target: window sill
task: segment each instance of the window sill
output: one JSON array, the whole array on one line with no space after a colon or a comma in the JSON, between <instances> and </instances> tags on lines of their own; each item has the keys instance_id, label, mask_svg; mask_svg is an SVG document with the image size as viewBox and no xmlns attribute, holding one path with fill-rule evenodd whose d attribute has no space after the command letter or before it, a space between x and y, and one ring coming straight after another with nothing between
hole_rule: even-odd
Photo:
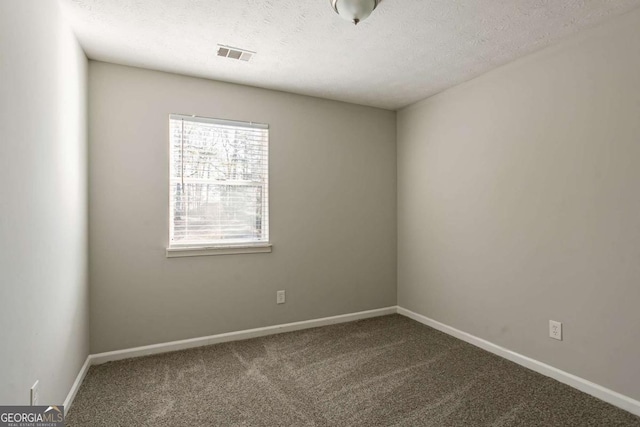
<instances>
[{"instance_id":1,"label":"window sill","mask_svg":"<svg viewBox=\"0 0 640 427\"><path fill-rule=\"evenodd\" d=\"M166 257L171 258L205 256L227 255L240 254L269 253L272 252L272 245L269 243L262 243L258 244L233 245L225 246L201 246L179 247L171 247L166 249Z\"/></svg>"}]
</instances>

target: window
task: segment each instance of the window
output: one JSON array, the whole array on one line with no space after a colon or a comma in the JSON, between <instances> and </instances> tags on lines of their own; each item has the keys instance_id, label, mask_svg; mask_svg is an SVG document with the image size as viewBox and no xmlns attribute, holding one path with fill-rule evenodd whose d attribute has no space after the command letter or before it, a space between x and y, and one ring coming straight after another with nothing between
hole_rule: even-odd
<instances>
[{"instance_id":1,"label":"window","mask_svg":"<svg viewBox=\"0 0 640 427\"><path fill-rule=\"evenodd\" d=\"M166 256L212 255L220 253L269 252L269 206L268 165L269 134L268 125L186 116L170 115L170 245Z\"/></svg>"}]
</instances>

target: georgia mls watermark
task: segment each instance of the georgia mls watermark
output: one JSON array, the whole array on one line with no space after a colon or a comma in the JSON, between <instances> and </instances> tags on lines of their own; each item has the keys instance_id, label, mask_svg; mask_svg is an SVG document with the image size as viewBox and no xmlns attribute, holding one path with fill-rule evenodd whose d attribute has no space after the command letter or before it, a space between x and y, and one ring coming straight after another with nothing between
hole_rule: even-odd
<instances>
[{"instance_id":1,"label":"georgia mls watermark","mask_svg":"<svg viewBox=\"0 0 640 427\"><path fill-rule=\"evenodd\" d=\"M64 427L64 406L0 406L0 427Z\"/></svg>"}]
</instances>

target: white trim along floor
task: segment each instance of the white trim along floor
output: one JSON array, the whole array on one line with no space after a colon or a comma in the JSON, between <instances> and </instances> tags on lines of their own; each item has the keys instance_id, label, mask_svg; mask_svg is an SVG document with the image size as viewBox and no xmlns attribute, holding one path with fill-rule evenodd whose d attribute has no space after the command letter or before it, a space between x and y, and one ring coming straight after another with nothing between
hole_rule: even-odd
<instances>
[{"instance_id":1,"label":"white trim along floor","mask_svg":"<svg viewBox=\"0 0 640 427\"><path fill-rule=\"evenodd\" d=\"M584 379L541 362L517 353L409 310L396 306L383 308L348 314L253 329L226 333L210 336L158 344L97 354L89 355L78 375L64 403L65 413L68 412L90 366L119 360L204 346L225 342L243 340L264 336L354 321L397 313L497 355L602 400L640 417L640 402L631 398Z\"/></svg>"}]
</instances>

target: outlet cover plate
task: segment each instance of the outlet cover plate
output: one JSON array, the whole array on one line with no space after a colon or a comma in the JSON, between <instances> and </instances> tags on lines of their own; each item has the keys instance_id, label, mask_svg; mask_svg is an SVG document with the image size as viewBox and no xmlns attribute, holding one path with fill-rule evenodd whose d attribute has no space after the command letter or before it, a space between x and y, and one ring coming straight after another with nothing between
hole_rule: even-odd
<instances>
[{"instance_id":1,"label":"outlet cover plate","mask_svg":"<svg viewBox=\"0 0 640 427\"><path fill-rule=\"evenodd\" d=\"M277 304L283 304L287 301L286 300L285 290L279 290L281 291L277 291Z\"/></svg>"},{"instance_id":2,"label":"outlet cover plate","mask_svg":"<svg viewBox=\"0 0 640 427\"><path fill-rule=\"evenodd\" d=\"M562 324L563 323L551 320L549 322L549 336L550 338L562 341L563 339L562 328Z\"/></svg>"},{"instance_id":3,"label":"outlet cover plate","mask_svg":"<svg viewBox=\"0 0 640 427\"><path fill-rule=\"evenodd\" d=\"M37 406L39 403L39 381L36 381L30 390L30 402L31 406Z\"/></svg>"}]
</instances>

